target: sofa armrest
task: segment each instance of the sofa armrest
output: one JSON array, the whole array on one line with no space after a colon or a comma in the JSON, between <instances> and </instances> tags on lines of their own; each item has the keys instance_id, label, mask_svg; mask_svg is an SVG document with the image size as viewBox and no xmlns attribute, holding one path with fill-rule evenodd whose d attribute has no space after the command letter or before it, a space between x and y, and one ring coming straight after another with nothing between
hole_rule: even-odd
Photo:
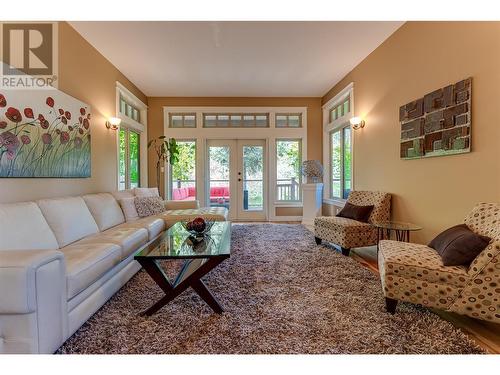
<instances>
[{"instance_id":1,"label":"sofa armrest","mask_svg":"<svg viewBox=\"0 0 500 375\"><path fill-rule=\"evenodd\" d=\"M173 210L192 209L198 209L199 207L199 201L197 200L166 200L165 203L165 208L168 210Z\"/></svg>"},{"instance_id":2,"label":"sofa armrest","mask_svg":"<svg viewBox=\"0 0 500 375\"><path fill-rule=\"evenodd\" d=\"M67 337L67 302L64 254L56 250L15 250L11 251L0 251L0 337L2 341L0 352L45 353L53 353Z\"/></svg>"}]
</instances>

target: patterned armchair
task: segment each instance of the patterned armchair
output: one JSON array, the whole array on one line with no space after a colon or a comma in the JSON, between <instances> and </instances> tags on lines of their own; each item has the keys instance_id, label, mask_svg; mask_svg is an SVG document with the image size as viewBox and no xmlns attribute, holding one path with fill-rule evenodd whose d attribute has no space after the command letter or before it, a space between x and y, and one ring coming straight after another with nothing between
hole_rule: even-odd
<instances>
[{"instance_id":1,"label":"patterned armchair","mask_svg":"<svg viewBox=\"0 0 500 375\"><path fill-rule=\"evenodd\" d=\"M474 232L492 238L489 244L475 259L470 266L444 266L438 253L433 249L427 246L386 240L380 241L378 259L379 270L388 312L394 313L398 301L404 301L453 312L481 319L500 323L500 203L482 203L475 207L471 213L464 220L465 224Z\"/></svg>"},{"instance_id":2,"label":"patterned armchair","mask_svg":"<svg viewBox=\"0 0 500 375\"><path fill-rule=\"evenodd\" d=\"M386 221L390 220L391 202L391 195L383 192L359 191L351 191L346 202L356 205L374 205L374 208L369 218L368 223L361 222L351 219L334 216L324 216L315 218L314 229L316 243L320 245L323 240L339 245L344 255L349 255L350 249L356 247L370 246L377 244L377 229L371 224L375 222Z\"/></svg>"}]
</instances>

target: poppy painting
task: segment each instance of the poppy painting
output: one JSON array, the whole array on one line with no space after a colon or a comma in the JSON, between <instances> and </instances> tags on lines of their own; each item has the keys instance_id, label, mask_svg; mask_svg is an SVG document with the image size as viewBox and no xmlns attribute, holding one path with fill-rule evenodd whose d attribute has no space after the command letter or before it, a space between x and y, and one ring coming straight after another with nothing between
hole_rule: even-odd
<instances>
[{"instance_id":1,"label":"poppy painting","mask_svg":"<svg viewBox=\"0 0 500 375\"><path fill-rule=\"evenodd\" d=\"M10 90L6 92L0 92L0 178L19 177L32 178L41 177L68 178L83 178L91 176L91 116L90 109L87 105L68 95L58 90Z\"/></svg>"}]
</instances>

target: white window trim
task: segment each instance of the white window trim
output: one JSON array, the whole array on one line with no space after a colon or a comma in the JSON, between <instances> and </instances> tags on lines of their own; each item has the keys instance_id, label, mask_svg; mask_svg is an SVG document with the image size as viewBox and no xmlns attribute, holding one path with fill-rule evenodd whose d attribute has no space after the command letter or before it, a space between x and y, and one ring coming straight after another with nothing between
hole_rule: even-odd
<instances>
[{"instance_id":1,"label":"white window trim","mask_svg":"<svg viewBox=\"0 0 500 375\"><path fill-rule=\"evenodd\" d=\"M333 131L338 130L344 127L348 124L350 125L349 121L354 115L354 85L352 82L322 106L323 114L323 153L324 179L323 202L340 207L344 206L346 199L331 197L331 176L330 133ZM330 121L330 110L332 109L345 100L348 96L350 100L349 112L331 122ZM351 126L351 143L352 155L351 164L352 189L353 191L355 186L354 171L354 131Z\"/></svg>"},{"instance_id":2,"label":"white window trim","mask_svg":"<svg viewBox=\"0 0 500 375\"><path fill-rule=\"evenodd\" d=\"M122 84L116 80L116 112L115 116L121 119L120 129L121 127L127 128L140 134L140 187L148 187L148 174L147 125L147 105L138 98ZM120 113L120 95L128 102L136 107L140 112L140 123ZM119 190L119 130L117 130L115 135L116 139L116 185Z\"/></svg>"},{"instance_id":3,"label":"white window trim","mask_svg":"<svg viewBox=\"0 0 500 375\"><path fill-rule=\"evenodd\" d=\"M292 202L277 202L274 186L276 185L276 139L302 139L302 162L307 160L307 107L219 107L207 106L203 107L183 106L170 107L166 106L164 110L164 133L167 137L181 140L197 139L196 153L197 157L196 176L197 194L200 204L204 205L206 200L205 185L205 176L206 172L204 167L207 139L265 139L267 144L269 190L267 191L268 205L267 219L274 221L285 220L283 216L275 216L276 207L302 207L302 201ZM246 113L269 113L269 127L263 128L203 128L203 113ZM184 112L196 113L196 128L169 128L169 114ZM275 128L275 113L302 113L302 128ZM170 190L168 170L165 174L164 186Z\"/></svg>"}]
</instances>

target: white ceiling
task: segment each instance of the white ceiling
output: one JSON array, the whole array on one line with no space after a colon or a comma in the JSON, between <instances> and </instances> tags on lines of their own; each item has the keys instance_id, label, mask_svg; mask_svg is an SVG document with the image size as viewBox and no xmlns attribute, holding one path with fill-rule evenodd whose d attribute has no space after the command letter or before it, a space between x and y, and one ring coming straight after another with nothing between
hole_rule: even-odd
<instances>
[{"instance_id":1,"label":"white ceiling","mask_svg":"<svg viewBox=\"0 0 500 375\"><path fill-rule=\"evenodd\" d=\"M284 96L322 96L333 86L396 30L404 22L331 22L70 22L75 29L148 96L257 96L261 97Z\"/></svg>"}]
</instances>

